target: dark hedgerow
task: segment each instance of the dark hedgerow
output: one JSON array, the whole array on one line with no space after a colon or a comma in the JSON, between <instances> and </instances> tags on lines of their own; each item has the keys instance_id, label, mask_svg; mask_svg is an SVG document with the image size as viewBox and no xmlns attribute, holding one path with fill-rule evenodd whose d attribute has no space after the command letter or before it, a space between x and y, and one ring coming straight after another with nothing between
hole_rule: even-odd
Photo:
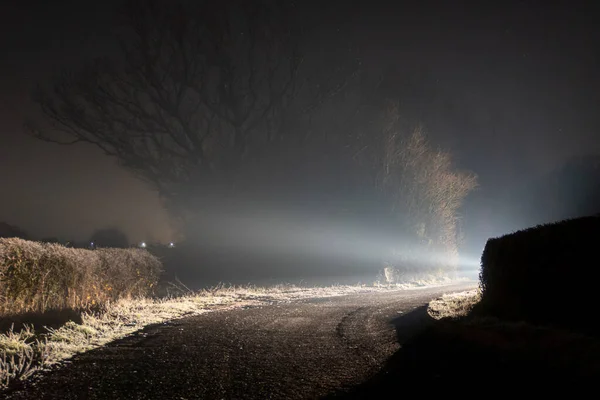
<instances>
[{"instance_id":1,"label":"dark hedgerow","mask_svg":"<svg viewBox=\"0 0 600 400\"><path fill-rule=\"evenodd\" d=\"M600 216L596 215L538 226L488 240L481 258L482 269L480 276L482 291L482 299L481 306L488 312L503 318L578 329L595 330L591 321L595 321L597 290L600 283L600 262L598 256L600 249Z\"/></svg>"}]
</instances>

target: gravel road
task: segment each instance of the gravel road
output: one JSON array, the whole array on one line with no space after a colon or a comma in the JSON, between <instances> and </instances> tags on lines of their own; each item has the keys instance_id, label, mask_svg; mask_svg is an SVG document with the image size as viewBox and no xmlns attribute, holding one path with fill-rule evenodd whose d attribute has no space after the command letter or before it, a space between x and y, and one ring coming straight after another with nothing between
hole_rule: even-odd
<instances>
[{"instance_id":1,"label":"gravel road","mask_svg":"<svg viewBox=\"0 0 600 400\"><path fill-rule=\"evenodd\" d=\"M379 371L389 357L399 348L401 343L432 322L424 310L428 302L444 293L473 289L473 282L457 285L345 296L275 304L266 306L215 312L148 327L132 336L77 356L64 366L43 374L6 394L6 399L312 399L341 394L360 384Z\"/></svg>"}]
</instances>

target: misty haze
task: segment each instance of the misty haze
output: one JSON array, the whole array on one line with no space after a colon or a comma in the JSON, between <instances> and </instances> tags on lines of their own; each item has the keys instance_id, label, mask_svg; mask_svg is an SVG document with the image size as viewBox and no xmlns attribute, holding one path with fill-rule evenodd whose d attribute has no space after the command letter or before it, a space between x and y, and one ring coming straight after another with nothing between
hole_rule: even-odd
<instances>
[{"instance_id":1,"label":"misty haze","mask_svg":"<svg viewBox=\"0 0 600 400\"><path fill-rule=\"evenodd\" d=\"M8 398L334 398L378 398L395 389L395 378L418 382L454 383L459 370L481 383L533 384L538 377L567 377L583 382L595 375L597 331L590 322L596 273L588 264L600 226L599 35L594 25L598 15L590 3L546 5L513 1L488 3L360 1L356 2L131 0L65 1L6 2L1 13L0 187L0 388ZM538 355L548 353L562 360L545 364ZM579 335L578 345L559 347ZM584 363L577 355L580 350L591 355ZM456 372L442 367L455 362Z\"/></svg>"}]
</instances>

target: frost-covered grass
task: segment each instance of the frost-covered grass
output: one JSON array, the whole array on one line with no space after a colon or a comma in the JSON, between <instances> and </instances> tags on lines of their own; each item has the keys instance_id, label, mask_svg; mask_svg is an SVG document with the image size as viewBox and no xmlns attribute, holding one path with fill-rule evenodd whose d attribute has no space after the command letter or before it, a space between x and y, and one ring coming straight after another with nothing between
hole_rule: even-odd
<instances>
[{"instance_id":1,"label":"frost-covered grass","mask_svg":"<svg viewBox=\"0 0 600 400\"><path fill-rule=\"evenodd\" d=\"M455 318L467 316L473 308L481 299L481 291L478 289L468 291L443 295L443 296L430 302L428 308L428 314L435 319L449 318Z\"/></svg>"}]
</instances>

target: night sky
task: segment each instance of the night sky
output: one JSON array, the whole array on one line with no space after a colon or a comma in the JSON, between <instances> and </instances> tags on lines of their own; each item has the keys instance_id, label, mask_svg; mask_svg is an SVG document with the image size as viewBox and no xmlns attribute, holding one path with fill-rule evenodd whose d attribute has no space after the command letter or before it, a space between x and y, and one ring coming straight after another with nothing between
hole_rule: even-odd
<instances>
[{"instance_id":1,"label":"night sky","mask_svg":"<svg viewBox=\"0 0 600 400\"><path fill-rule=\"evenodd\" d=\"M486 2L388 2L371 0L350 2L314 2L313 15L327 15L331 29L360 48L361 65L370 72L395 71L388 83L390 94L401 94L402 102L418 112L434 141L454 153L459 166L476 172L480 178L480 187L463 211L471 216L471 231L484 236L501 232L505 227L490 227L494 202L512 187L537 175L555 169L571 156L599 153L600 103L600 32L594 27L599 15L593 8L594 2L518 2L502 1L493 6ZM0 220L17 225L34 235L85 239L97 228L115 226L126 232L132 241L147 240L170 241L175 234L155 192L96 149L85 145L60 146L38 141L27 136L23 128L24 119L36 112L30 98L30 89L62 65L79 62L85 55L108 51L106 30L110 28L110 7L107 2L75 1L3 1L0 9ZM328 38L313 41L315 46Z\"/></svg>"}]
</instances>

